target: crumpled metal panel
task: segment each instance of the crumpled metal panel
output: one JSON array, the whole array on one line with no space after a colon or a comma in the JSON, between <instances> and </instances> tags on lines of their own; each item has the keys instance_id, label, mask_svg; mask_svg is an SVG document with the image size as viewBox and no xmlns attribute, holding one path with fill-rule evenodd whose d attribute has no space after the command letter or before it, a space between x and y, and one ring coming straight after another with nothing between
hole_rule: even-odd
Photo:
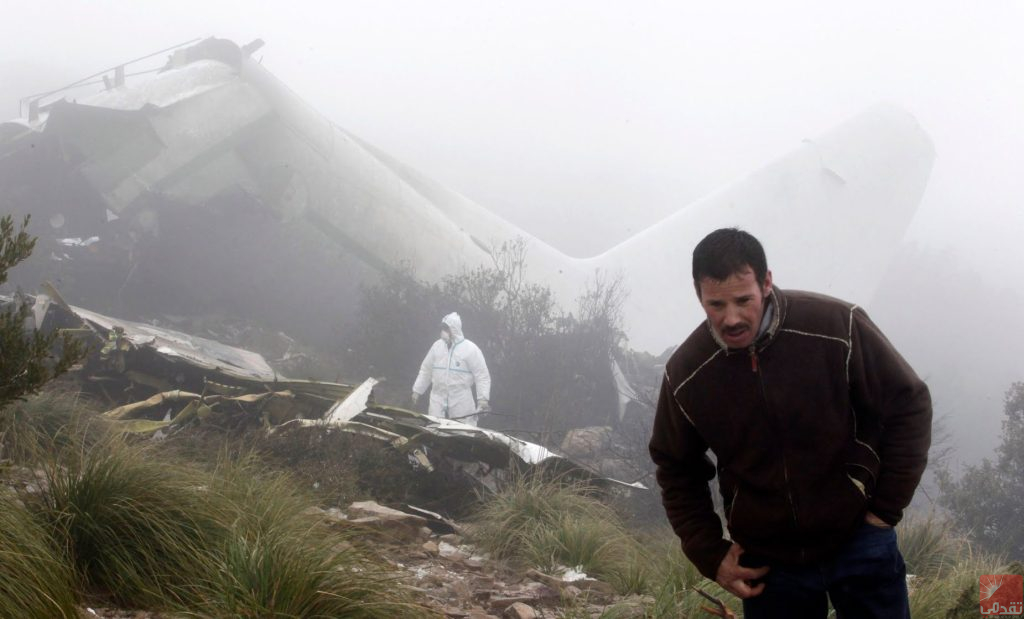
<instances>
[{"instance_id":1,"label":"crumpled metal panel","mask_svg":"<svg viewBox=\"0 0 1024 619\"><path fill-rule=\"evenodd\" d=\"M277 378L277 374L260 354L189 334L135 322L115 319L77 307L69 306L76 315L96 327L109 331L117 327L124 329L124 335L134 346L150 349L171 360L180 360L202 369L213 370L233 378L259 381L272 382Z\"/></svg>"}]
</instances>

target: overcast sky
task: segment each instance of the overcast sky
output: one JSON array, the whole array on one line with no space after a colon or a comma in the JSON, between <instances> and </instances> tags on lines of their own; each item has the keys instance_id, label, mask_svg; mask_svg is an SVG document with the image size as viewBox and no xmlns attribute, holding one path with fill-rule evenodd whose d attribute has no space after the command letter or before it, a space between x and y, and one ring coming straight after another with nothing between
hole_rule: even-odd
<instances>
[{"instance_id":1,"label":"overcast sky","mask_svg":"<svg viewBox=\"0 0 1024 619\"><path fill-rule=\"evenodd\" d=\"M1020 298L1000 294L1020 288L1024 210L1024 5L1021 1L808 2L561 2L517 1L296 2L4 2L0 44L0 117L18 116L18 99L195 37L221 36L243 44L259 36L267 43L255 56L289 86L336 123L573 255L592 255L850 117L876 101L893 101L912 111L935 142L937 157L930 185L907 238L960 262L995 288L979 287L981 299L960 299L963 320L992 324L980 354L1022 338ZM934 285L914 288L923 312L960 293L933 276ZM998 362L998 385L1024 377L1022 356L1008 349ZM938 334L959 328L949 322L936 327ZM998 417L990 415L987 428L998 428ZM965 373L990 371L956 366ZM784 287L785 273L774 273Z\"/></svg>"}]
</instances>

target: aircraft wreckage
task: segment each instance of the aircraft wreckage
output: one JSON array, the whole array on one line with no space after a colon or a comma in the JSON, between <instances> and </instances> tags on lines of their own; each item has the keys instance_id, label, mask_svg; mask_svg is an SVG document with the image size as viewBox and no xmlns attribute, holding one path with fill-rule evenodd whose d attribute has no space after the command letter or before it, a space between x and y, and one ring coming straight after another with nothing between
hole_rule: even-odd
<instances>
[{"instance_id":1,"label":"aircraft wreckage","mask_svg":"<svg viewBox=\"0 0 1024 619\"><path fill-rule=\"evenodd\" d=\"M700 318L689 283L689 250L705 233L719 226L740 225L756 233L765 243L781 285L809 288L865 302L870 297L923 195L934 157L931 141L909 114L892 106L877 106L673 215L599 255L583 259L569 257L457 193L443 187L334 124L303 101L251 56L260 41L242 47L222 39L206 39L101 72L66 88L25 99L24 117L0 125L0 212L33 214L32 232L41 238L35 256L15 274L27 285L52 278L75 303L123 317L210 311L253 317L313 337L338 327L338 319L353 307L360 283L382 269L414 263L419 277L430 282L492 261L492 248L518 237L527 241L526 278L551 287L561 301L571 303L598 271L621 277L629 293L624 309L624 326L634 348L659 351L681 339Z\"/></svg>"},{"instance_id":2,"label":"aircraft wreckage","mask_svg":"<svg viewBox=\"0 0 1024 619\"><path fill-rule=\"evenodd\" d=\"M378 381L371 378L358 385L290 379L281 375L258 353L169 329L117 319L68 304L51 284L39 296L0 297L0 310L24 303L32 307L28 328L68 331L84 342L90 353L70 374L82 390L112 407L101 416L116 432L157 438L200 424L251 426L258 421L270 435L302 427L356 434L375 439L407 455L411 465L432 472L441 465L445 475L457 474L482 488L493 489L512 472L538 468L557 475L567 475L618 490L646 489L641 483L627 483L600 476L584 466L535 443L500 432L375 402L373 390Z\"/></svg>"}]
</instances>

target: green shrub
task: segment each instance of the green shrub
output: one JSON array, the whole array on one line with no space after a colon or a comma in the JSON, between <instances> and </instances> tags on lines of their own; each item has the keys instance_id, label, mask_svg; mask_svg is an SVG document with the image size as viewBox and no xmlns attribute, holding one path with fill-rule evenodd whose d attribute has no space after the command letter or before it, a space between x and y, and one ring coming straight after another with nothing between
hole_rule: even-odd
<instances>
[{"instance_id":1,"label":"green shrub","mask_svg":"<svg viewBox=\"0 0 1024 619\"><path fill-rule=\"evenodd\" d=\"M209 495L218 518L230 532L221 546L213 550L218 567L203 584L197 609L206 617L363 617L370 618L416 616L425 615L423 608L413 604L391 574L350 540L307 513L310 502L307 494L298 490L293 478L282 474L266 472L251 457L235 462L224 462L214 474Z\"/></svg>"},{"instance_id":2,"label":"green shrub","mask_svg":"<svg viewBox=\"0 0 1024 619\"><path fill-rule=\"evenodd\" d=\"M78 616L71 568L43 529L32 518L31 514L11 497L5 495L0 497L0 616L33 619L74 618Z\"/></svg>"},{"instance_id":3,"label":"green shrub","mask_svg":"<svg viewBox=\"0 0 1024 619\"><path fill-rule=\"evenodd\" d=\"M589 575L610 582L622 593L637 592L645 583L645 572L639 566L643 564L641 548L628 533L615 511L600 500L595 489L584 484L563 479L547 479L542 474L514 476L504 489L482 500L481 507L472 520L472 537L479 546L497 558L550 571L560 566L581 569Z\"/></svg>"},{"instance_id":4,"label":"green shrub","mask_svg":"<svg viewBox=\"0 0 1024 619\"><path fill-rule=\"evenodd\" d=\"M44 523L75 566L76 578L87 594L127 607L174 610L211 617L366 617L417 616L424 613L383 566L348 539L307 513L312 501L288 475L265 472L252 457L225 458L212 472L154 457L151 450L110 440L68 462L50 464L47 473L48 488L36 506Z\"/></svg>"},{"instance_id":5,"label":"green shrub","mask_svg":"<svg viewBox=\"0 0 1024 619\"><path fill-rule=\"evenodd\" d=\"M72 562L82 586L90 593L123 605L138 607L159 607L188 601L193 577L210 570L204 562L208 555L204 550L218 537L215 522L204 513L201 489L206 481L204 476L189 468L151 458L146 450L110 439L73 459L50 463L47 468L48 491L43 493L39 507L41 518Z\"/></svg>"},{"instance_id":6,"label":"green shrub","mask_svg":"<svg viewBox=\"0 0 1024 619\"><path fill-rule=\"evenodd\" d=\"M941 577L960 563L961 559L969 554L966 541L956 537L952 525L946 520L934 514L924 515L908 515L900 524L897 530L899 547L905 561L908 573L920 578Z\"/></svg>"},{"instance_id":7,"label":"green shrub","mask_svg":"<svg viewBox=\"0 0 1024 619\"><path fill-rule=\"evenodd\" d=\"M482 498L481 507L473 519L473 537L479 545L497 558L508 559L521 556L527 541L536 535L537 529L555 527L566 513L592 520L617 519L613 511L593 497L593 489L581 484L558 479L550 480L539 474L534 475L518 474L499 491Z\"/></svg>"},{"instance_id":8,"label":"green shrub","mask_svg":"<svg viewBox=\"0 0 1024 619\"><path fill-rule=\"evenodd\" d=\"M949 469L939 469L936 474L941 492L938 503L947 509L956 527L981 549L996 553L1006 553L1012 560L1024 560L1024 510L1021 498L1024 494L1024 382L1013 383L1005 395L1004 410L1000 445L996 449L997 456L994 461L987 458L977 465L968 465L957 479Z\"/></svg>"},{"instance_id":9,"label":"green shrub","mask_svg":"<svg viewBox=\"0 0 1024 619\"><path fill-rule=\"evenodd\" d=\"M910 604L911 616L917 619L947 619L953 617L977 617L979 597L978 588L980 574L1001 573L1002 561L990 555L976 554L968 550L953 564L944 566L941 576L914 578L910 580Z\"/></svg>"},{"instance_id":10,"label":"green shrub","mask_svg":"<svg viewBox=\"0 0 1024 619\"><path fill-rule=\"evenodd\" d=\"M31 464L44 458L56 451L77 447L86 447L102 439L106 434L108 425L93 405L78 392L63 386L56 386L51 384L45 390L24 400L13 403L0 411L0 455L17 463Z\"/></svg>"}]
</instances>

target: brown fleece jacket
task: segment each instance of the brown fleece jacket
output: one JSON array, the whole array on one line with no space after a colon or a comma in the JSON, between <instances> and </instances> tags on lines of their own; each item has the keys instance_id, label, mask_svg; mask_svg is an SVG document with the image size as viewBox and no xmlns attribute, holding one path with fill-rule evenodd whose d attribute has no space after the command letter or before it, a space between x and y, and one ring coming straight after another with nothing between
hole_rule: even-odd
<instances>
[{"instance_id":1,"label":"brown fleece jacket","mask_svg":"<svg viewBox=\"0 0 1024 619\"><path fill-rule=\"evenodd\" d=\"M732 350L722 347L705 321L675 352L667 363L650 446L667 515L687 554L703 575L713 579L730 544L714 511L708 483L717 473L730 536L746 550L777 562L799 564L826 558L848 539L868 510L894 526L910 501L925 469L930 441L932 411L928 389L861 308L839 300L807 292L774 289L775 310L768 329L749 350ZM716 464L705 454L709 448L716 455Z\"/></svg>"}]
</instances>

